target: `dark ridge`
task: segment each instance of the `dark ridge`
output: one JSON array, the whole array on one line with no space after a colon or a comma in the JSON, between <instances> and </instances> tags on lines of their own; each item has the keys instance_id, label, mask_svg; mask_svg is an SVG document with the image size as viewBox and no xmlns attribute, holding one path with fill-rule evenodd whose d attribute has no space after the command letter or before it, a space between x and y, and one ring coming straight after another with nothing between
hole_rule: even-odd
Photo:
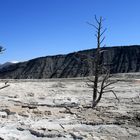
<instances>
[{"instance_id":1,"label":"dark ridge","mask_svg":"<svg viewBox=\"0 0 140 140\"><path fill-rule=\"evenodd\" d=\"M33 59L25 62L14 64L4 68L0 69L0 78L3 79L37 79L56 78L60 78L77 77L81 77L88 76L92 75L92 71L91 66L92 68L91 62L88 58L93 57L94 60L94 57L96 49L91 49L87 50L84 50L77 52L70 53L66 55L59 55L42 57ZM107 65L110 70L111 73L123 73L136 72L140 72L140 45L132 45L134 46L105 47L101 48L101 50L104 50L101 56L101 64L103 65Z\"/></svg>"}]
</instances>

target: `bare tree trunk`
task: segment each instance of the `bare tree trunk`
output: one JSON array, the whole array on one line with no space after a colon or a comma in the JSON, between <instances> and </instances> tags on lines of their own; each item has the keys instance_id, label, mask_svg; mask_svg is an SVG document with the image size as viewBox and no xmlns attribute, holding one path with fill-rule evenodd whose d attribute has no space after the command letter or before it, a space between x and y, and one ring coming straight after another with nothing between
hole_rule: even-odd
<instances>
[{"instance_id":1,"label":"bare tree trunk","mask_svg":"<svg viewBox=\"0 0 140 140\"><path fill-rule=\"evenodd\" d=\"M95 35L97 39L97 48L96 52L95 61L94 60L95 64L95 70L94 77L95 75L94 83L93 96L92 107L93 109L96 105L95 106L97 97L98 89L98 85L99 71L99 67L100 55L100 51L99 53L100 49L101 41L100 43L101 34L102 18L101 16L99 22L96 17L95 15L95 19L97 23L98 24L96 28L97 30L97 34Z\"/></svg>"},{"instance_id":2,"label":"bare tree trunk","mask_svg":"<svg viewBox=\"0 0 140 140\"><path fill-rule=\"evenodd\" d=\"M100 49L103 42L105 38L105 36L103 36L106 30L106 27L104 30L102 26L103 19L101 16L98 20L95 15L95 17L96 25L89 23L88 24L92 26L96 29L96 33L95 35L97 42L96 52L94 57L90 56L83 55L81 56L86 56L85 60L87 60L91 63L89 65L92 71L92 73L94 77L94 79L92 79L88 78L89 82L93 83L91 84L90 85L87 81L87 85L93 89L92 99L92 103L91 107L94 108L100 101L102 97L103 93L112 92L118 101L119 101L118 97L112 89L114 87L107 88L111 85L117 82L118 81L110 81L110 73L109 69L106 68L102 65L104 64L100 64L101 56L101 54L105 52L105 50L102 50ZM99 82L99 79L100 73L101 75L104 70L106 72L104 76L103 75L103 79ZM77 61L77 58L76 59Z\"/></svg>"},{"instance_id":3,"label":"bare tree trunk","mask_svg":"<svg viewBox=\"0 0 140 140\"><path fill-rule=\"evenodd\" d=\"M118 99L115 93L113 92L115 91L109 90L105 90L107 87L115 83L113 82L109 82L109 80L108 80L110 75L108 70L107 70L105 75L101 82L101 85L100 90L98 86L99 81L99 77L103 69L103 67L104 66L100 65L101 53L103 52L105 52L100 50L102 42L104 41L105 37L102 37L102 36L106 30L105 28L104 31L102 25L103 19L101 16L98 20L96 17L95 15L95 20L97 24L98 25L96 25L89 23L88 24L92 26L96 29L96 34L95 34L97 41L96 53L94 59L95 60L92 59L93 62L94 61L94 80L90 80L88 81L93 82L93 86L89 85L90 86L93 88L92 106L93 109L100 101L102 97L103 93L107 92L111 92L115 95L116 99Z\"/></svg>"},{"instance_id":4,"label":"bare tree trunk","mask_svg":"<svg viewBox=\"0 0 140 140\"><path fill-rule=\"evenodd\" d=\"M98 49L97 52L95 60L96 61L95 64L95 71L94 75L95 75L94 79L94 83L93 94L92 107L93 109L95 107L95 103L97 98L98 86L98 79L99 75L98 66L99 61L98 63Z\"/></svg>"}]
</instances>

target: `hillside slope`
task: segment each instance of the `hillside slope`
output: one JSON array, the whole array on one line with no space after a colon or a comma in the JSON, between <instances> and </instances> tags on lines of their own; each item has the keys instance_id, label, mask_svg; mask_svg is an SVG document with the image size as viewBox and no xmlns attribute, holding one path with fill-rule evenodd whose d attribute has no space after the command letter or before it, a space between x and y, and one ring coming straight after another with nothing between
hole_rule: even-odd
<instances>
[{"instance_id":1,"label":"hillside slope","mask_svg":"<svg viewBox=\"0 0 140 140\"><path fill-rule=\"evenodd\" d=\"M92 75L91 66L91 61L86 58L90 58L87 56L93 56L94 58L95 53L95 49L91 49L89 50L85 50L65 55L47 56L34 59L24 62L15 64L0 70L0 78L23 79L28 79L55 78L59 78L76 77L87 76ZM136 45L132 46L114 47L105 47L101 49L105 50L107 50L103 52L101 58L101 64L107 65L110 67L111 73L118 73L139 72L140 70L140 46Z\"/></svg>"}]
</instances>

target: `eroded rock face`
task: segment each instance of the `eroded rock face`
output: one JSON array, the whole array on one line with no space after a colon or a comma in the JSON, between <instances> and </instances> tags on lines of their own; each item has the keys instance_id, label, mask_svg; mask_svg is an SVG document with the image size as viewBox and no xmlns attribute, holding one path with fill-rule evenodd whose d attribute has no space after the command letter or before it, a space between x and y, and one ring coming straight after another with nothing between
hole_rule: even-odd
<instances>
[{"instance_id":1,"label":"eroded rock face","mask_svg":"<svg viewBox=\"0 0 140 140\"><path fill-rule=\"evenodd\" d=\"M75 53L71 53L67 55L47 56L48 57L37 58L26 62L14 64L8 67L1 69L0 70L0 78L8 78L13 79L11 78L18 79L30 79L59 78L76 77L80 77L92 75L92 71L91 66L92 68L91 61L90 57L92 57L94 61L95 52L95 48L90 50L80 51ZM101 58L101 62L100 63L106 66L107 65L110 69L112 74L113 73L122 73L135 72L139 72L140 70L140 46L128 46L124 47L110 47L102 48Z\"/></svg>"}]
</instances>

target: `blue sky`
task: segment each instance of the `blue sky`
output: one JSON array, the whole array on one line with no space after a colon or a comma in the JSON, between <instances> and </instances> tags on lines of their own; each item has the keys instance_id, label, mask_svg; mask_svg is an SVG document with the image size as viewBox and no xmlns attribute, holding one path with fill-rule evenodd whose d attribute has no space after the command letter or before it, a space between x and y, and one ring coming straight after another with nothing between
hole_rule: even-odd
<instances>
[{"instance_id":1,"label":"blue sky","mask_svg":"<svg viewBox=\"0 0 140 140\"><path fill-rule=\"evenodd\" d=\"M3 63L7 61L23 61L42 56L60 54L64 54L80 50L94 48L96 45L96 41L94 35L96 31L85 22L95 23L94 19L94 15L102 16L106 19L103 24L107 29L106 34L106 40L103 42L108 46L127 45L140 44L140 0L0 0L0 45L6 48L6 51L0 55L0 63Z\"/></svg>"}]
</instances>

